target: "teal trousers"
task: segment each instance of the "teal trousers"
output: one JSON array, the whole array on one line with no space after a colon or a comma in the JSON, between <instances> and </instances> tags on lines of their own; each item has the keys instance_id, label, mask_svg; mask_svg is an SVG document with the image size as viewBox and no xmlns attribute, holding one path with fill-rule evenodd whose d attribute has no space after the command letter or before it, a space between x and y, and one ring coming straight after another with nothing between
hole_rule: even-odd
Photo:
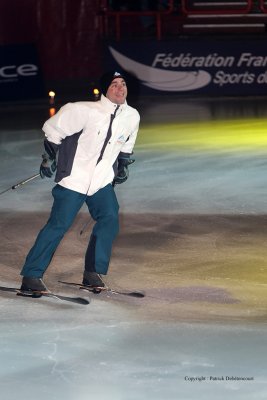
<instances>
[{"instance_id":1,"label":"teal trousers","mask_svg":"<svg viewBox=\"0 0 267 400\"><path fill-rule=\"evenodd\" d=\"M119 229L119 220L118 215L119 207L113 186L109 184L93 195L89 196L70 190L58 185L53 188L52 193L54 200L50 216L46 224L38 235L34 244L26 258L25 263L21 271L21 275L27 277L34 277L41 278L49 265L54 254L60 242L65 234L72 224L78 212L84 203L86 203L90 214L95 222L89 242L85 257L85 270L92 271L105 275L108 270L111 254L113 241L118 233Z\"/></svg>"}]
</instances>

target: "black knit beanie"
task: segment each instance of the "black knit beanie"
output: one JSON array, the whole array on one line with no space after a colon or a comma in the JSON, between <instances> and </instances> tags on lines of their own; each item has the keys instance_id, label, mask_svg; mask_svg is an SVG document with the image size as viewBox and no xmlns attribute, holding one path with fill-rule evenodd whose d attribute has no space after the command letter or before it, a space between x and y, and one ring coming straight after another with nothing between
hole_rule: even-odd
<instances>
[{"instance_id":1,"label":"black knit beanie","mask_svg":"<svg viewBox=\"0 0 267 400\"><path fill-rule=\"evenodd\" d=\"M116 71L109 71L102 75L102 76L100 79L100 88L103 95L106 95L108 89L112 81L117 78L123 78L125 81L125 78L120 72Z\"/></svg>"}]
</instances>

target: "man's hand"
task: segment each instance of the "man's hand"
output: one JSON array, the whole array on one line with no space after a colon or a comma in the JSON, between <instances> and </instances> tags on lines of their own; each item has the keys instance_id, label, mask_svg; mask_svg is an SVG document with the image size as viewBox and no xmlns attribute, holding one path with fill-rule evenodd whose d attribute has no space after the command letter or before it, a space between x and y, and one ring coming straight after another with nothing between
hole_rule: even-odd
<instances>
[{"instance_id":1,"label":"man's hand","mask_svg":"<svg viewBox=\"0 0 267 400\"><path fill-rule=\"evenodd\" d=\"M56 170L57 166L56 159L49 158L48 154L46 153L45 152L42 156L43 160L40 166L40 174L41 178L45 178L46 177L51 178Z\"/></svg>"},{"instance_id":2,"label":"man's hand","mask_svg":"<svg viewBox=\"0 0 267 400\"><path fill-rule=\"evenodd\" d=\"M128 178L129 175L128 166L135 162L135 160L134 159L126 158L120 158L118 161L118 172L113 181L113 185L118 184L124 183Z\"/></svg>"}]
</instances>

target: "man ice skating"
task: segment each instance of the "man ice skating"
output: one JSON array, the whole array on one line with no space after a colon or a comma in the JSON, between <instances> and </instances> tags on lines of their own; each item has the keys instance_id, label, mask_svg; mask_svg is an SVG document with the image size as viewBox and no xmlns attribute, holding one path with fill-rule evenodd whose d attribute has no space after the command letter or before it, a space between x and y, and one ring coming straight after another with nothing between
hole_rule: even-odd
<instances>
[{"instance_id":1,"label":"man ice skating","mask_svg":"<svg viewBox=\"0 0 267 400\"><path fill-rule=\"evenodd\" d=\"M27 292L36 291L48 291L42 278L58 245L84 203L86 203L90 214L96 222L92 231L85 257L83 284L92 287L105 287L100 275L106 275L108 270L113 241L119 230L118 213L119 207L113 185L125 182L128 176L128 166L134 161L130 158L136 140L140 118L138 111L126 104L127 88L125 79L120 72L113 71L105 73L100 80L100 85L102 94L100 100L95 102L83 102L69 103L64 106L44 124L43 129L45 136L44 144L45 152L40 168L41 177L52 177L56 170L55 180L56 184L52 191L54 201L50 216L46 224L40 232L34 244L27 257L21 272L22 278L21 291Z\"/></svg>"}]
</instances>

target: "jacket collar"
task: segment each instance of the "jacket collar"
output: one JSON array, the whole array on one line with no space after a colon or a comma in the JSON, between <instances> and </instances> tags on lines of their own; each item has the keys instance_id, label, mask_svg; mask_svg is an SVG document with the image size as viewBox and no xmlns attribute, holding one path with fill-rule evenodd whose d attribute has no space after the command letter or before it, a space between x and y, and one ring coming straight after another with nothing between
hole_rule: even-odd
<instances>
[{"instance_id":1,"label":"jacket collar","mask_svg":"<svg viewBox=\"0 0 267 400\"><path fill-rule=\"evenodd\" d=\"M111 113L114 113L116 109L118 106L117 104L111 102L107 97L102 94L100 100L101 103L105 109ZM127 103L125 99L125 102L123 104L119 105L119 109L117 110L121 112L123 110L127 108Z\"/></svg>"}]
</instances>

